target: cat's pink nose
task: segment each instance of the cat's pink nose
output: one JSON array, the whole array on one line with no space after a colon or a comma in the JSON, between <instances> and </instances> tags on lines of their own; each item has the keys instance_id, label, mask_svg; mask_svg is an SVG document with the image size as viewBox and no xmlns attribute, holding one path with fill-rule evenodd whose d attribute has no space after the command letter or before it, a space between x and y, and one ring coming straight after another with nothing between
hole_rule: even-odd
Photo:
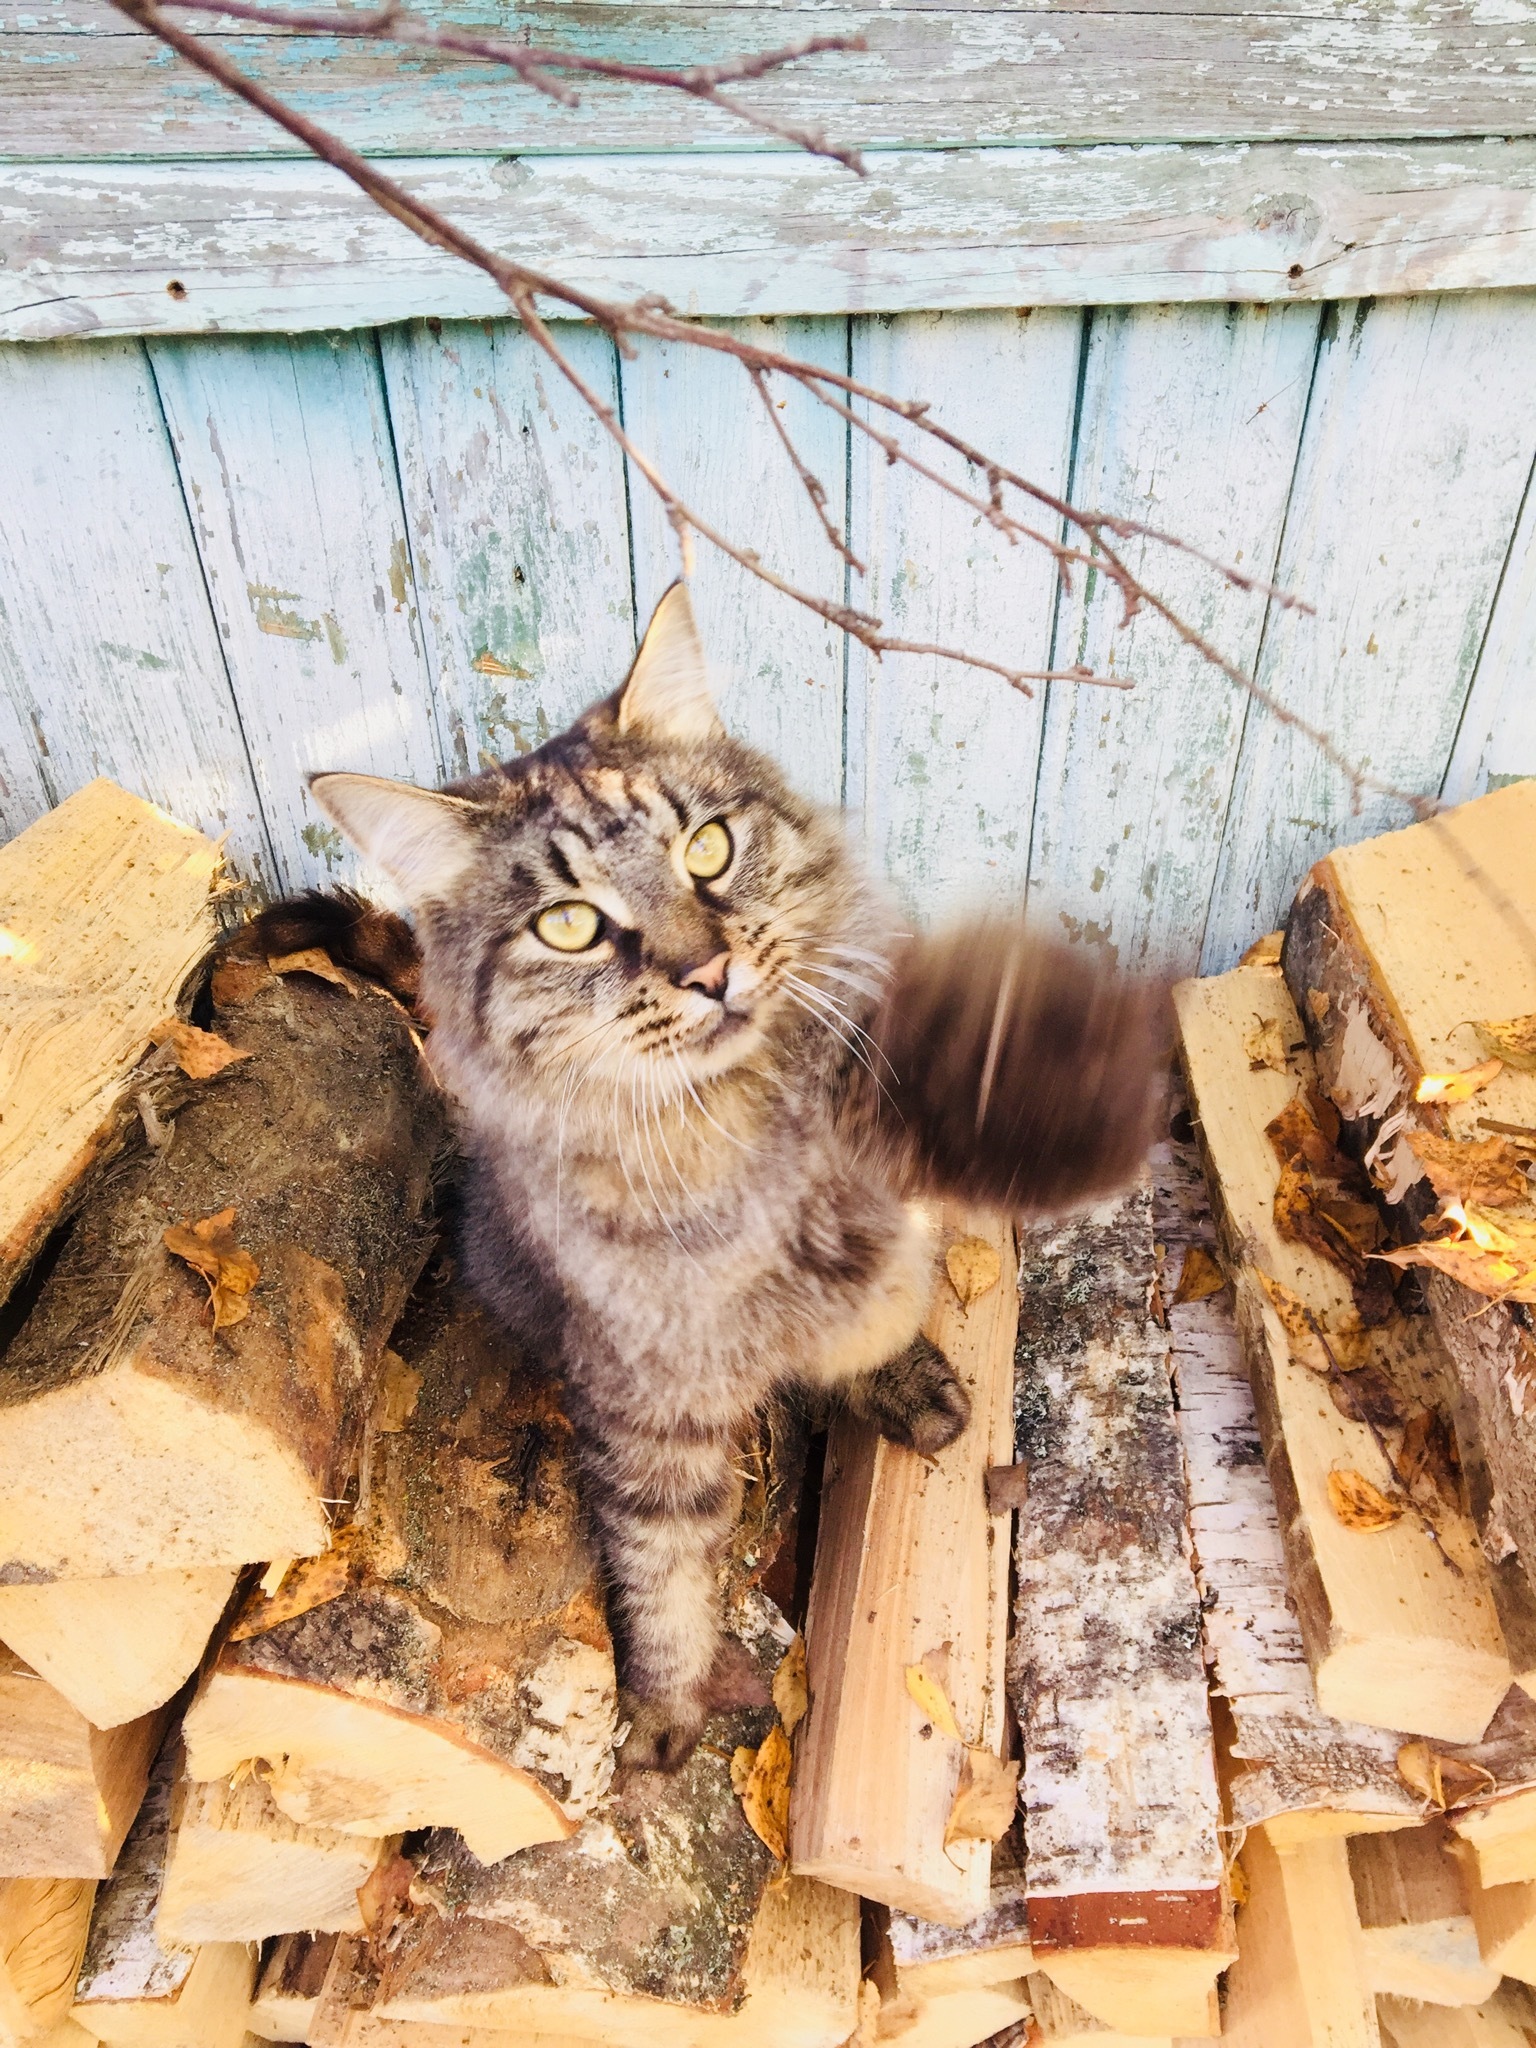
<instances>
[{"instance_id":1,"label":"cat's pink nose","mask_svg":"<svg viewBox=\"0 0 1536 2048\"><path fill-rule=\"evenodd\" d=\"M712 998L721 998L725 993L730 962L729 950L722 950L708 960L687 970L677 979L682 988L696 988Z\"/></svg>"}]
</instances>

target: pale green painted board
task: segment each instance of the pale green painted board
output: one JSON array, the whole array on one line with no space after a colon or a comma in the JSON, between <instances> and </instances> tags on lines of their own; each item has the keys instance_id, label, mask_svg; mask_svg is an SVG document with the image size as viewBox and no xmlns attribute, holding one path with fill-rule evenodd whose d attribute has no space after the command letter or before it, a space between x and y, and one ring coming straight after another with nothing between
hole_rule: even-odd
<instances>
[{"instance_id":1,"label":"pale green painted board","mask_svg":"<svg viewBox=\"0 0 1536 2048\"><path fill-rule=\"evenodd\" d=\"M1520 518L1513 537L1441 795L1448 802L1462 802L1513 779L1536 776L1536 492L1528 481Z\"/></svg>"}]
</instances>

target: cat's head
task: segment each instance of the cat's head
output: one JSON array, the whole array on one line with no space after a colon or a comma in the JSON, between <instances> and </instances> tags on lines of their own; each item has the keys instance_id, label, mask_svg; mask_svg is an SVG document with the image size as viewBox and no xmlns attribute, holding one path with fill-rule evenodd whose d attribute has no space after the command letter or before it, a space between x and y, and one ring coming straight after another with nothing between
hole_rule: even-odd
<instances>
[{"instance_id":1,"label":"cat's head","mask_svg":"<svg viewBox=\"0 0 1536 2048\"><path fill-rule=\"evenodd\" d=\"M883 924L835 821L791 794L772 762L728 736L717 718L686 587L675 583L661 600L629 675L620 689L535 752L438 793L365 775L323 772L310 781L316 804L392 879L415 911L424 957L423 994L446 1045L480 1068L574 1083L583 1074L663 1080L669 1091L735 1067L807 1028L823 1039L854 1035L835 1012L866 1007L849 996L874 966L859 956L882 945Z\"/></svg>"}]
</instances>

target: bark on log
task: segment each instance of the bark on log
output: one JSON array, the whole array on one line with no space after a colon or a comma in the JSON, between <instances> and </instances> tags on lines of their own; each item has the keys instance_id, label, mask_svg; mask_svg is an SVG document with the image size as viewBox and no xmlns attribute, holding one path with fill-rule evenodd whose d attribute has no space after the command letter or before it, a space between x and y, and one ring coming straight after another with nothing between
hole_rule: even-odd
<instances>
[{"instance_id":1,"label":"bark on log","mask_svg":"<svg viewBox=\"0 0 1536 2048\"><path fill-rule=\"evenodd\" d=\"M90 1922L95 1885L87 1879L12 1879L0 1881L0 2043L5 2048L34 2043L67 2020Z\"/></svg>"},{"instance_id":2,"label":"bark on log","mask_svg":"<svg viewBox=\"0 0 1536 2048\"><path fill-rule=\"evenodd\" d=\"M1316 1053L1321 1080L1387 1199L1401 1203L1405 1234L1414 1237L1435 1199L1403 1134L1414 1129L1473 1140L1490 1134L1484 1123L1536 1127L1536 1074L1507 1065L1469 1100L1449 1105L1420 1105L1413 1099L1423 1074L1463 1070L1482 1058L1470 1021L1503 1021L1536 1012L1536 783L1512 785L1444 817L1337 852L1315 867L1296 898L1282 956L1285 974ZM1436 1273L1425 1288L1438 1329L1459 1370L1463 1396L1456 1420L1473 1503L1515 1669L1536 1684L1536 1594L1521 1559L1536 1562L1536 1340L1528 1307L1493 1302Z\"/></svg>"},{"instance_id":3,"label":"bark on log","mask_svg":"<svg viewBox=\"0 0 1536 2048\"><path fill-rule=\"evenodd\" d=\"M186 1716L189 1768L196 1779L220 1778L256 1758L273 1800L296 1823L376 1837L432 1825L455 1828L484 1862L572 1834L609 1784L617 1716L614 1665L597 1565L583 1530L570 1432L555 1384L537 1373L452 1283L445 1261L421 1290L389 1355L372 1424L358 1515L332 1555L294 1568L272 1600L255 1593Z\"/></svg>"},{"instance_id":4,"label":"bark on log","mask_svg":"<svg viewBox=\"0 0 1536 2048\"><path fill-rule=\"evenodd\" d=\"M195 1669L234 1592L239 1574L232 1566L198 1571L163 1571L101 1579L63 1579L40 1585L0 1585L0 1638L98 1729L114 1728L168 1703Z\"/></svg>"},{"instance_id":5,"label":"bark on log","mask_svg":"<svg viewBox=\"0 0 1536 2048\"><path fill-rule=\"evenodd\" d=\"M994 1220L950 1209L943 1218L942 1243L982 1234L998 1256L1001 1280L965 1311L948 1279L941 1277L926 1327L971 1393L969 1428L939 1457L925 1460L844 1416L829 1438L807 1638L811 1708L798 1738L796 1795L790 1820L793 1868L902 1910L962 1926L989 1905L990 1842L944 1840L963 1760L963 1745L937 1731L910 1692L906 1672L918 1665L943 1686L964 1742L998 1754L1003 1744L1008 1555L1006 1522L988 1513L984 1473L1012 1458L1012 1356L1017 1307L1012 1233Z\"/></svg>"},{"instance_id":6,"label":"bark on log","mask_svg":"<svg viewBox=\"0 0 1536 2048\"><path fill-rule=\"evenodd\" d=\"M177 1119L173 1143L125 1164L85 1205L25 1324L0 1362L0 1582L15 1584L173 1569L204 1570L326 1550L330 1539L325 1502L351 1478L383 1344L426 1253L432 1169L443 1140L443 1116L402 1011L370 987L351 995L306 975L272 978L214 1017L217 1031L250 1056L206 1083ZM234 1210L233 1235L260 1269L245 1319L212 1329L206 1281L162 1242L167 1228Z\"/></svg>"},{"instance_id":7,"label":"bark on log","mask_svg":"<svg viewBox=\"0 0 1536 2048\"><path fill-rule=\"evenodd\" d=\"M0 849L0 926L5 987L0 992L0 1301L5 1300L54 1227L77 1206L96 1170L113 1156L139 1118L132 1076L155 1026L175 1013L215 934L212 895L220 855L212 842L103 779L85 787Z\"/></svg>"},{"instance_id":8,"label":"bark on log","mask_svg":"<svg viewBox=\"0 0 1536 2048\"><path fill-rule=\"evenodd\" d=\"M97 1730L22 1661L0 1645L0 1877L100 1879L108 1875L137 1812L167 1717L163 1710L109 1731Z\"/></svg>"},{"instance_id":9,"label":"bark on log","mask_svg":"<svg viewBox=\"0 0 1536 2048\"><path fill-rule=\"evenodd\" d=\"M312 2029L337 1945L336 1935L301 1934L284 1935L264 1958L253 1995L249 2024L260 2038L280 2042L305 2042Z\"/></svg>"},{"instance_id":10,"label":"bark on log","mask_svg":"<svg viewBox=\"0 0 1536 2048\"><path fill-rule=\"evenodd\" d=\"M1035 1964L1029 1938L1022 1821L1017 1819L1012 1830L994 1846L990 1903L984 1912L958 1928L892 1909L883 1932L896 1985L927 1996L942 1991L1006 1983L1028 1975Z\"/></svg>"},{"instance_id":11,"label":"bark on log","mask_svg":"<svg viewBox=\"0 0 1536 2048\"><path fill-rule=\"evenodd\" d=\"M1009 1683L1023 1734L1029 1924L1036 1964L1093 2015L1133 2033L1198 2035L1215 2031L1214 1980L1231 1957L1231 1920L1218 1833L1220 1809L1189 1536L1187 1492L1173 1406L1168 1340L1149 1315L1155 1267L1147 1184L1077 1222L1033 1229L1023 1239L1017 1402L1019 1457L1029 1465L1029 1490L1017 1533L1018 1612Z\"/></svg>"},{"instance_id":12,"label":"bark on log","mask_svg":"<svg viewBox=\"0 0 1536 2048\"><path fill-rule=\"evenodd\" d=\"M1277 968L1254 965L1210 980L1185 982L1175 991L1185 1071L1249 1370L1269 1475L1279 1509L1292 1593L1320 1707L1330 1715L1462 1743L1482 1735L1509 1684L1510 1672L1484 1558L1468 1515L1442 1504L1431 1531L1416 1512L1370 1534L1346 1527L1332 1505L1327 1481L1336 1470L1358 1473L1383 1492L1397 1492L1397 1480L1372 1427L1341 1412L1326 1378L1297 1360L1279 1315L1258 1284L1259 1271L1291 1291L1339 1344L1353 1319L1351 1370L1369 1366L1403 1417L1443 1401L1442 1363L1428 1333L1400 1315L1371 1330L1360 1330L1349 1278L1308 1243L1282 1236L1273 1212L1282 1170L1265 1128L1315 1081L1293 1005ZM1256 1030L1288 1050L1279 1069L1249 1056Z\"/></svg>"},{"instance_id":13,"label":"bark on log","mask_svg":"<svg viewBox=\"0 0 1536 2048\"><path fill-rule=\"evenodd\" d=\"M245 1944L210 1943L191 1950L162 1945L155 1926L169 1844L172 1802L181 1764L180 1743L174 1732L161 1747L142 1806L111 1879L99 1889L71 2016L98 2039L132 2048L244 2048L256 1953Z\"/></svg>"},{"instance_id":14,"label":"bark on log","mask_svg":"<svg viewBox=\"0 0 1536 2048\"><path fill-rule=\"evenodd\" d=\"M1387 1835L1355 1838L1349 1844L1349 1860L1370 1985L1376 1993L1412 1998L1444 2006L1474 2006L1485 2002L1498 1988L1499 1974L1480 1956L1476 1930L1468 1907L1466 1879L1450 1848L1451 1834L1443 1821Z\"/></svg>"}]
</instances>

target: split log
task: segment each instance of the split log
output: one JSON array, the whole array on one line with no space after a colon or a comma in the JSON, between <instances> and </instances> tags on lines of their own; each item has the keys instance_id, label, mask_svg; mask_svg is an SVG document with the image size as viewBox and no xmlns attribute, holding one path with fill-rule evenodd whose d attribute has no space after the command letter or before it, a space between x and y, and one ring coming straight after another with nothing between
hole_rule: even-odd
<instances>
[{"instance_id":1,"label":"split log","mask_svg":"<svg viewBox=\"0 0 1536 2048\"><path fill-rule=\"evenodd\" d=\"M90 1923L95 1883L78 1879L13 1879L0 1882L0 2043L9 2048L44 2037L67 2020Z\"/></svg>"},{"instance_id":2,"label":"split log","mask_svg":"<svg viewBox=\"0 0 1536 2048\"><path fill-rule=\"evenodd\" d=\"M1536 1984L1536 1883L1525 1882L1488 1886L1477 1883L1471 1869L1467 1871L1467 1902L1476 1930L1481 1957L1501 1976L1515 1978L1526 1984Z\"/></svg>"},{"instance_id":3,"label":"split log","mask_svg":"<svg viewBox=\"0 0 1536 2048\"><path fill-rule=\"evenodd\" d=\"M875 2048L878 2042L898 2039L909 2048L977 2048L1029 2024L1034 2012L1023 1978L986 1985L958 1986L902 2000L893 2019L882 2009L873 2031L855 2034L848 2048Z\"/></svg>"},{"instance_id":4,"label":"split log","mask_svg":"<svg viewBox=\"0 0 1536 2048\"><path fill-rule=\"evenodd\" d=\"M1313 1320L1297 1352L1321 1351L1314 1332L1330 1332L1336 1348L1349 1341L1352 1384L1389 1403L1385 1430L1417 1411L1434 1412L1443 1400L1443 1366L1429 1333L1402 1316L1364 1329L1346 1272L1307 1243L1282 1235L1273 1213L1282 1170L1266 1127L1316 1083L1296 1014L1278 969L1255 965L1175 990L1185 1070L1249 1369L1268 1471L1280 1512L1292 1593L1320 1708L1330 1716L1460 1742L1475 1741L1487 1726L1511 1679L1483 1553L1468 1515L1441 1502L1432 1525L1415 1510L1370 1532L1345 1526L1330 1500L1329 1479L1337 1471L1357 1474L1386 1495L1398 1492L1397 1476L1381 1449L1382 1428L1342 1412L1340 1400L1358 1408L1341 1374L1336 1385L1300 1361L1258 1274L1291 1290ZM1251 1059L1255 1042L1283 1048L1279 1068Z\"/></svg>"},{"instance_id":5,"label":"split log","mask_svg":"<svg viewBox=\"0 0 1536 2048\"><path fill-rule=\"evenodd\" d=\"M613 1657L596 1560L584 1533L570 1430L555 1385L534 1370L440 1270L419 1293L386 1364L357 1518L332 1555L294 1568L272 1599L255 1593L210 1672L184 1724L192 1777L221 1779L254 1758L279 1809L299 1824L377 1837L435 1825L457 1829L482 1862L573 1834L611 1779L617 1706Z\"/></svg>"},{"instance_id":6,"label":"split log","mask_svg":"<svg viewBox=\"0 0 1536 2048\"><path fill-rule=\"evenodd\" d=\"M100 1579L62 1579L38 1585L0 1585L0 1639L98 1729L114 1728L168 1703L194 1672L235 1589L238 1571L228 1566L202 1570L172 1570Z\"/></svg>"},{"instance_id":7,"label":"split log","mask_svg":"<svg viewBox=\"0 0 1536 2048\"><path fill-rule=\"evenodd\" d=\"M1384 2048L1527 2048L1536 2032L1536 2002L1524 1985L1507 1980L1483 2006L1452 2010L1385 1996L1377 2002Z\"/></svg>"},{"instance_id":8,"label":"split log","mask_svg":"<svg viewBox=\"0 0 1536 2048\"><path fill-rule=\"evenodd\" d=\"M948 1279L941 1277L926 1327L971 1395L971 1425L935 1459L898 1447L846 1415L829 1437L807 1637L811 1707L799 1733L790 1844L793 1869L914 1914L960 1926L988 1907L991 1843L944 1839L968 1744L998 1755L1003 1747L1008 1558L1006 1522L989 1514L983 1479L990 1466L1012 1462L1013 1348L1017 1314L1016 1257L1008 1226L950 1210L943 1216L941 1243L980 1234L996 1253L1002 1277L966 1311ZM913 1697L906 1673L919 1666L944 1689L963 1743L942 1735Z\"/></svg>"},{"instance_id":9,"label":"split log","mask_svg":"<svg viewBox=\"0 0 1536 2048\"><path fill-rule=\"evenodd\" d=\"M276 2042L305 2042L312 2031L337 1945L335 1935L303 1934L286 1935L275 1943L262 1964L252 2001L248 2024L260 2038Z\"/></svg>"},{"instance_id":10,"label":"split log","mask_svg":"<svg viewBox=\"0 0 1536 2048\"><path fill-rule=\"evenodd\" d=\"M157 1026L177 1011L215 934L212 893L220 857L215 844L104 779L89 784L0 849L0 956L6 975L0 1002L0 1301L6 1298L54 1228L79 1203L94 1169L113 1157L139 1116L131 1077Z\"/></svg>"},{"instance_id":11,"label":"split log","mask_svg":"<svg viewBox=\"0 0 1536 2048\"><path fill-rule=\"evenodd\" d=\"M1277 1850L1262 1829L1249 1833L1239 1859L1246 1881L1246 1900L1237 1913L1238 1957L1228 1976L1222 2038L1226 2048L1369 2048L1382 2046L1361 1937L1345 1840L1321 1838Z\"/></svg>"},{"instance_id":12,"label":"split log","mask_svg":"<svg viewBox=\"0 0 1536 2048\"><path fill-rule=\"evenodd\" d=\"M0 1645L0 1875L31 1878L104 1878L110 1871L139 1807L167 1716L161 1711L110 1731L97 1730L22 1661Z\"/></svg>"},{"instance_id":13,"label":"split log","mask_svg":"<svg viewBox=\"0 0 1536 2048\"><path fill-rule=\"evenodd\" d=\"M365 1924L357 1894L378 1862L386 1844L380 1839L299 1825L280 1811L260 1778L250 1774L237 1786L224 1779L205 1784L183 1781L176 1789L172 1813L173 1832L156 1925L159 1938L171 1945L192 1947L204 1942L258 1941L293 1932L363 1932Z\"/></svg>"},{"instance_id":14,"label":"split log","mask_svg":"<svg viewBox=\"0 0 1536 2048\"><path fill-rule=\"evenodd\" d=\"M1474 1021L1502 1022L1536 1012L1536 782L1510 786L1447 815L1337 852L1314 868L1298 895L1287 930L1283 966L1317 1055L1320 1078L1384 1194L1402 1206L1409 1237L1436 1202L1406 1135L1416 1130L1463 1139L1483 1139L1503 1128L1536 1128L1536 1074L1508 1063L1468 1100L1448 1105L1420 1104L1414 1098L1423 1075L1468 1069L1483 1057ZM1480 1295L1436 1272L1425 1289L1440 1334L1459 1369L1462 1396L1456 1423L1476 1515L1517 1674L1536 1686L1536 1425L1536 1346L1527 1309Z\"/></svg>"},{"instance_id":15,"label":"split log","mask_svg":"<svg viewBox=\"0 0 1536 2048\"><path fill-rule=\"evenodd\" d=\"M0 1365L0 1578L9 1583L222 1567L327 1549L326 1504L351 1478L384 1342L426 1253L432 1169L443 1140L443 1115L402 1010L372 987L349 994L304 974L265 981L214 1018L223 1037L249 1056L206 1083L177 1119L173 1143L135 1158L94 1193L75 1220L67 1245ZM232 1238L260 1272L253 1290L235 1298L221 1286L222 1328L210 1327L210 1285L163 1242L166 1229L233 1211ZM223 1271L250 1286L233 1250Z\"/></svg>"},{"instance_id":16,"label":"split log","mask_svg":"<svg viewBox=\"0 0 1536 2048\"><path fill-rule=\"evenodd\" d=\"M1515 1792L1496 1801L1452 1814L1452 1831L1471 1851L1476 1880L1484 1886L1536 1881L1536 1788Z\"/></svg>"},{"instance_id":17,"label":"split log","mask_svg":"<svg viewBox=\"0 0 1536 2048\"><path fill-rule=\"evenodd\" d=\"M70 2016L90 2034L124 2048L244 2048L255 1969L255 1950L244 1944L209 1943L192 1950L161 1945L155 1926L169 1844L172 1800L181 1765L180 1743L173 1734L161 1747L141 1809L112 1877L99 1891Z\"/></svg>"},{"instance_id":18,"label":"split log","mask_svg":"<svg viewBox=\"0 0 1536 2048\"><path fill-rule=\"evenodd\" d=\"M1265 1468L1258 1420L1227 1286L1202 1298L1175 1300L1191 1249L1219 1258L1188 1110L1180 1097L1173 1102L1172 1137L1153 1151L1154 1233L1165 1248L1161 1291L1168 1316L1203 1624L1214 1690L1226 1698L1232 1722L1226 1790L1234 1823L1242 1829L1263 1824L1272 1841L1283 1846L1316 1836L1409 1827L1421 1818L1421 1803L1396 1771L1400 1735L1326 1716L1319 1706L1291 1596L1276 1500Z\"/></svg>"},{"instance_id":19,"label":"split log","mask_svg":"<svg viewBox=\"0 0 1536 2048\"><path fill-rule=\"evenodd\" d=\"M1021 1829L1017 1824L994 1848L990 1903L984 1912L958 1929L892 1909L882 1934L895 1982L913 1993L930 1996L939 1992L1011 1982L1027 1975L1035 1965L1029 1937L1027 1896Z\"/></svg>"},{"instance_id":20,"label":"split log","mask_svg":"<svg viewBox=\"0 0 1536 2048\"><path fill-rule=\"evenodd\" d=\"M1483 1960L1467 1900L1465 1878L1448 1848L1449 1832L1442 1821L1417 1828L1350 1840L1348 1853L1370 1984L1374 1991L1449 2006L1482 2005L1497 1988L1500 1973Z\"/></svg>"},{"instance_id":21,"label":"split log","mask_svg":"<svg viewBox=\"0 0 1536 2048\"><path fill-rule=\"evenodd\" d=\"M1221 1815L1167 1339L1149 1313L1155 1270L1149 1185L1075 1222L1032 1230L1023 1240L1018 1385L1019 1455L1029 1466L1028 1499L1017 1520L1018 1627L1010 1658L1010 1687L1023 1735L1029 1928L1036 1966L1096 2017L1135 2034L1198 2036L1216 2032L1215 1979L1232 1957L1231 1918L1218 1831Z\"/></svg>"},{"instance_id":22,"label":"split log","mask_svg":"<svg viewBox=\"0 0 1536 2048\"><path fill-rule=\"evenodd\" d=\"M1042 2048L1178 2048L1168 2036L1129 2035L1098 2020L1064 1994L1043 1971L1027 1978L1026 1987Z\"/></svg>"}]
</instances>

